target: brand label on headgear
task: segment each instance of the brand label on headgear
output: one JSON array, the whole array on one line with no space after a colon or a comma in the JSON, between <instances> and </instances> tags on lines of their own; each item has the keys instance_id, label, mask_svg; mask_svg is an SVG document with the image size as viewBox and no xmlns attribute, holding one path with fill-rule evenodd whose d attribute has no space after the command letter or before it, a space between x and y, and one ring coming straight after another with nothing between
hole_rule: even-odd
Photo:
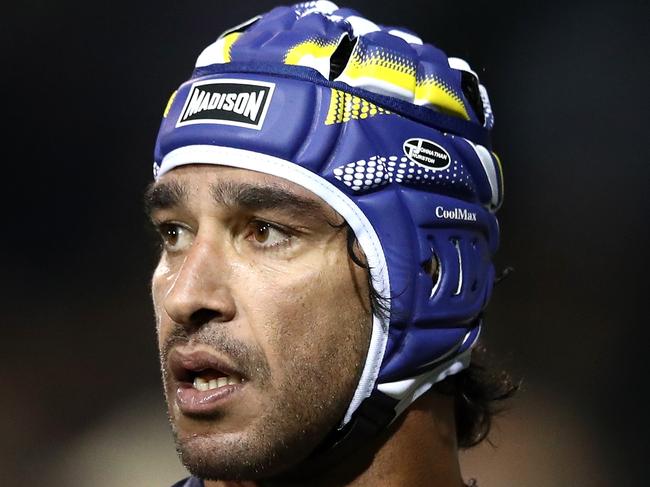
<instances>
[{"instance_id":1,"label":"brand label on headgear","mask_svg":"<svg viewBox=\"0 0 650 487\"><path fill-rule=\"evenodd\" d=\"M191 88L180 116L175 127L193 124L203 124L207 123L231 125L261 130L276 84L260 81L233 79L220 79L216 80L201 81L194 83Z\"/></svg>"},{"instance_id":2,"label":"brand label on headgear","mask_svg":"<svg viewBox=\"0 0 650 487\"><path fill-rule=\"evenodd\" d=\"M435 213L436 217L443 219L461 220L468 221L477 221L477 214L466 209L462 208L445 209L445 208L441 206L437 206L435 209Z\"/></svg>"},{"instance_id":3,"label":"brand label on headgear","mask_svg":"<svg viewBox=\"0 0 650 487\"><path fill-rule=\"evenodd\" d=\"M451 159L449 153L441 146L429 140L420 138L412 138L405 141L403 145L403 150L406 156L412 161L418 164L434 170L440 170L445 169L450 165Z\"/></svg>"}]
</instances>

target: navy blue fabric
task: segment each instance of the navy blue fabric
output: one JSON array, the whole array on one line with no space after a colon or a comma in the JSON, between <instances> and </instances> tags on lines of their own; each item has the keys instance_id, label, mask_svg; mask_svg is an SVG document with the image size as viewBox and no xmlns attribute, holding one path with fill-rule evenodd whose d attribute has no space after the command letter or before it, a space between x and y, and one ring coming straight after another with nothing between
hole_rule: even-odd
<instances>
[{"instance_id":1,"label":"navy blue fabric","mask_svg":"<svg viewBox=\"0 0 650 487\"><path fill-rule=\"evenodd\" d=\"M200 78L216 74L229 73L252 73L272 75L276 77L280 77L304 80L321 86L339 89L369 101L415 121L444 132L449 132L469 139L488 148L491 148L491 141L489 131L475 123L463 120L459 118L434 111L428 108L387 96L375 93L340 82L327 80L319 72L314 69L302 66L293 66L256 62L247 63L237 62L231 62L226 64L215 64L195 69L191 79Z\"/></svg>"},{"instance_id":2,"label":"navy blue fabric","mask_svg":"<svg viewBox=\"0 0 650 487\"><path fill-rule=\"evenodd\" d=\"M491 258L498 246L498 225L490 207L493 191L484 168L474 149L464 138L446 133L393 112L331 123L332 107L337 106L335 88L292 77L279 77L266 74L229 72L194 78L181 86L160 129L155 156L157 165L174 149L195 145L211 145L245 149L291 161L325 179L349 196L364 213L377 233L386 259L391 287L391 318L388 341L379 376L379 382L399 380L426 370L452 351L462 352L461 344L471 345L474 341L465 339L468 333L474 338L478 333L480 313L487 303L493 285L494 271ZM272 82L275 87L263 125L259 130L236 126L206 123L176 126L194 82L224 79ZM420 138L439 145L450 155L449 168L442 170L429 170L405 158L403 144L411 138ZM433 281L425 270L425 264L435 254L440 263L441 282L432 296ZM371 185L365 179L358 187L348 179L373 164ZM471 219L449 217L452 213L473 215ZM381 179L372 179L380 170L383 175Z\"/></svg>"}]
</instances>

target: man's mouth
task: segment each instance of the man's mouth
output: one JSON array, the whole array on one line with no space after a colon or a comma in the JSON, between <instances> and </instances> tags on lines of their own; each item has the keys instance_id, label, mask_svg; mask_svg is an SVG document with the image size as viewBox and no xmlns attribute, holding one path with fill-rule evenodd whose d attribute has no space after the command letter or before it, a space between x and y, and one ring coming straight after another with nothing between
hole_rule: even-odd
<instances>
[{"instance_id":1,"label":"man's mouth","mask_svg":"<svg viewBox=\"0 0 650 487\"><path fill-rule=\"evenodd\" d=\"M176 402L182 412L189 415L207 415L215 413L223 404L244 387L247 378L227 361L211 352L204 349L192 349L185 347L177 347L168 355L168 363L176 388Z\"/></svg>"}]
</instances>

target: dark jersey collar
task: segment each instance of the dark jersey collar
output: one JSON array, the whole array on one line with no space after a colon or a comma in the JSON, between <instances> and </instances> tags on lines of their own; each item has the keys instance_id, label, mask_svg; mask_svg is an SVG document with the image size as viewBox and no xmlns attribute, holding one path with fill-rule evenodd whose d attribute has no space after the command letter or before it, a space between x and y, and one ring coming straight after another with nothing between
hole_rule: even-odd
<instances>
[{"instance_id":1,"label":"dark jersey collar","mask_svg":"<svg viewBox=\"0 0 650 487\"><path fill-rule=\"evenodd\" d=\"M192 476L175 483L172 487L204 487L204 484L202 480L196 477Z\"/></svg>"}]
</instances>

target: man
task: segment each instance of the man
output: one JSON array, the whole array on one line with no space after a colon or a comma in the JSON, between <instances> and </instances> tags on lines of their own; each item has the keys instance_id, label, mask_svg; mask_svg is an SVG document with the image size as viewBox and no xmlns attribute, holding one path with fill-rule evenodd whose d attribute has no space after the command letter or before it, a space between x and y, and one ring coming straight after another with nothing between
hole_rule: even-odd
<instances>
[{"instance_id":1,"label":"man","mask_svg":"<svg viewBox=\"0 0 650 487\"><path fill-rule=\"evenodd\" d=\"M193 76L169 100L156 144L153 184L146 194L147 207L164 244L152 287L168 412L182 461L193 475L177 486L293 485L352 486L464 486L457 457L457 449L475 444L488 433L494 400L510 392L509 384L487 379L470 359L495 277L491 257L497 249L498 229L494 214L502 199L501 167L488 142L493 121L487 93L465 61L447 56L406 30L381 27L353 12L323 0L278 8L226 32L199 56Z\"/></svg>"}]
</instances>

